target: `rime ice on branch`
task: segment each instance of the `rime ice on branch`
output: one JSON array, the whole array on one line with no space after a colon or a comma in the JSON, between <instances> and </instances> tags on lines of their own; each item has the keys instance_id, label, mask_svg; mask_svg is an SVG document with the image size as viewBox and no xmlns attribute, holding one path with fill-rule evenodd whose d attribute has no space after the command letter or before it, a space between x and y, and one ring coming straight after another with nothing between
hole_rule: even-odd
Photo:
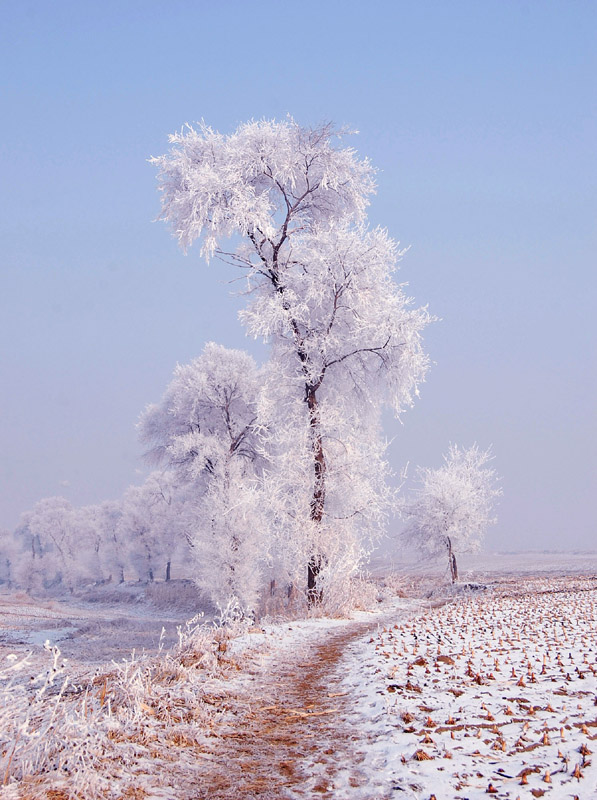
<instances>
[{"instance_id":1,"label":"rime ice on branch","mask_svg":"<svg viewBox=\"0 0 597 800\"><path fill-rule=\"evenodd\" d=\"M272 467L266 488L278 536L283 536L288 574L301 562L307 569L309 602L319 602L324 584L354 571L362 559L366 542L378 535L391 499L384 480L388 472L379 430L380 405L389 404L397 414L411 405L429 364L421 345L421 332L430 319L425 308L415 308L391 276L402 252L383 229L367 229L365 211L374 188L374 171L368 161L358 159L354 149L335 144L342 135L329 125L305 129L290 119L284 122L262 121L245 123L227 137L202 124L171 136L171 152L153 161L159 169L163 219L169 222L184 250L200 236L206 260L216 255L246 271L249 303L241 317L249 333L272 342L272 357L259 394L259 414ZM224 240L239 243L233 250L224 249Z\"/></svg>"}]
</instances>

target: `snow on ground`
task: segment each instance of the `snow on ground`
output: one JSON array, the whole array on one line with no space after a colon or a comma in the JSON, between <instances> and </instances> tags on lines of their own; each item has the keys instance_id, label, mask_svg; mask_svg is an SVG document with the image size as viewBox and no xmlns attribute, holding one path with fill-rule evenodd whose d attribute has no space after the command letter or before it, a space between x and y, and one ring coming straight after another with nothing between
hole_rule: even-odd
<instances>
[{"instance_id":1,"label":"snow on ground","mask_svg":"<svg viewBox=\"0 0 597 800\"><path fill-rule=\"evenodd\" d=\"M410 612L411 601L399 598L380 611L355 613L352 619L333 619L317 618L266 627L262 634L248 634L261 646L260 659L255 659L255 648L246 648L246 635L230 649L234 652L239 644L244 657L244 677L234 682L241 691L236 702L228 705L234 712L218 727L217 742L212 752L211 768L203 771L199 782L187 794L181 786L177 796L192 797L196 800L274 800L322 797L345 798L377 798L383 796L371 793L372 784L367 766L367 755L361 747L359 731L354 718L354 698L349 686L345 685L346 654L353 643L376 632L381 618L391 610L394 617Z\"/></svg>"},{"instance_id":2,"label":"snow on ground","mask_svg":"<svg viewBox=\"0 0 597 800\"><path fill-rule=\"evenodd\" d=\"M365 739L372 781L382 798L395 786L396 796L440 800L483 797L520 798L543 797L559 800L597 797L597 767L591 764L597 743L597 578L541 579L498 584L493 592L459 598L406 620L389 623L375 636L352 647L346 684L355 692L355 721Z\"/></svg>"},{"instance_id":3,"label":"snow on ground","mask_svg":"<svg viewBox=\"0 0 597 800\"><path fill-rule=\"evenodd\" d=\"M2 720L17 730L16 715L26 712L53 656L36 644L47 635L69 653L70 682L61 699L57 692L65 673L59 663L57 679L34 704L27 735L47 729L43 742L17 740L0 750L4 786L0 797L66 799L67 787L78 787L80 796L172 800L272 800L325 797L335 800L389 800L396 797L444 800L545 797L560 800L597 798L597 769L591 763L597 743L597 578L589 576L591 560L560 559L560 572L545 565L533 575L534 556L517 556L518 576L508 558L483 564L467 576L483 578L483 584L453 591L426 576L386 579L385 600L373 612L358 612L351 620L318 618L281 622L225 633L207 625L183 639L183 646L157 653L162 623L170 624L170 639L186 616L181 587L156 588L157 600L138 588L119 603L109 592L98 598L35 601L25 596L0 596L0 674L30 651L32 655L21 671L25 684L8 683ZM148 646L142 659L130 659L130 650ZM44 665L36 684L26 685L39 665ZM407 596L389 598L389 588Z\"/></svg>"}]
</instances>

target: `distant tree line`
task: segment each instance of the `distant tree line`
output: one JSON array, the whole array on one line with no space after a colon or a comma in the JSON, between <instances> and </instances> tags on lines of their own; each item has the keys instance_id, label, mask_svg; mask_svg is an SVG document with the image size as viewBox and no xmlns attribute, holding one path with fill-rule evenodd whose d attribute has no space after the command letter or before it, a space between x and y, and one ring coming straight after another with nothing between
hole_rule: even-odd
<instances>
[{"instance_id":1,"label":"distant tree line","mask_svg":"<svg viewBox=\"0 0 597 800\"><path fill-rule=\"evenodd\" d=\"M74 591L87 584L111 582L121 583L127 580L153 581L157 577L169 579L173 560L181 558L186 545L180 517L176 516L172 477L166 473L153 472L141 486L130 486L119 501L106 501L96 505L76 507L63 497L51 497L40 500L32 510L24 513L18 526L13 532L5 531L0 535L0 579L9 585L29 591Z\"/></svg>"}]
</instances>

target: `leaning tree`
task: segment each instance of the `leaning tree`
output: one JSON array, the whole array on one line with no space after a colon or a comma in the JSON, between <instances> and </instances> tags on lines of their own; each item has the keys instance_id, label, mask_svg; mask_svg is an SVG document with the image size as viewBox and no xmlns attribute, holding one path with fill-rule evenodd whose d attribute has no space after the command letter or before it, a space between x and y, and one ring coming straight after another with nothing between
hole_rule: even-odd
<instances>
[{"instance_id":1,"label":"leaning tree","mask_svg":"<svg viewBox=\"0 0 597 800\"><path fill-rule=\"evenodd\" d=\"M307 568L308 599L312 603L320 599L320 572L341 552L329 544L338 541L337 531L345 530L350 544L340 555L355 564L363 553L358 543L378 526L388 508L383 479L387 471L381 445L364 457L373 440L380 441L379 409L386 402L398 414L411 404L429 364L421 344L421 332L430 319L425 308L414 308L392 275L401 252L384 230L366 228L367 199L374 190L374 169L339 141L340 135L329 125L305 129L291 119L284 121L251 121L225 136L204 125L188 127L170 137L172 147L166 155L153 159L159 170L163 219L170 223L184 250L199 237L208 263L214 255L246 271L248 304L241 317L249 333L272 342L272 357L260 396L260 413L272 465L270 495L278 529L288 529L288 539Z\"/></svg>"},{"instance_id":2,"label":"leaning tree","mask_svg":"<svg viewBox=\"0 0 597 800\"><path fill-rule=\"evenodd\" d=\"M408 520L403 536L421 551L430 555L447 554L452 582L458 580L457 554L461 552L476 552L479 548L487 527L496 521L491 514L494 501L502 493L496 482L496 472L487 464L493 459L489 450L480 450L476 444L466 450L452 444L444 458L444 463L438 469L418 468L418 484L409 500L405 501L402 507L403 513Z\"/></svg>"}]
</instances>

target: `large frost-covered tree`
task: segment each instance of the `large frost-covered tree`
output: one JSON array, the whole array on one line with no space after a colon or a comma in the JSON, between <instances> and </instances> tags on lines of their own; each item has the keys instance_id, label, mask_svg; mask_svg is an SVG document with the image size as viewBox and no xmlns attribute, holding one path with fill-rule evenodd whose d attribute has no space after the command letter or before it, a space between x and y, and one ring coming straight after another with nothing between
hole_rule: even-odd
<instances>
[{"instance_id":1,"label":"large frost-covered tree","mask_svg":"<svg viewBox=\"0 0 597 800\"><path fill-rule=\"evenodd\" d=\"M363 542L374 533L387 510L388 495L384 487L385 465L377 421L381 404L389 404L397 414L410 405L429 364L421 346L421 331L430 319L425 308L414 308L392 275L401 251L383 229L367 229L365 215L369 196L374 190L374 171L367 160L360 160L353 149L335 143L336 133L330 125L304 129L291 119L282 122L260 121L243 124L232 135L224 136L203 124L172 136L170 153L155 159L162 193L162 218L169 222L184 249L201 236L203 255L209 260L214 254L246 271L249 305L241 315L249 333L272 342L272 359L260 393L260 421L266 426L269 454L274 468L269 491L279 530L287 530L286 551L294 551L297 562L305 562L310 603L320 598L323 573L344 562L343 571L354 569L363 554ZM225 239L235 245L226 250Z\"/></svg>"},{"instance_id":2,"label":"large frost-covered tree","mask_svg":"<svg viewBox=\"0 0 597 800\"><path fill-rule=\"evenodd\" d=\"M221 609L235 607L245 612L254 609L262 582L261 566L268 547L268 526L264 515L261 479L264 464L256 428L256 397L260 378L255 362L245 353L209 343L201 356L184 366L178 366L161 402L146 409L139 423L141 439L150 446L148 457L171 469L177 478L179 499L183 501L178 513L179 525L183 528L194 559L196 582Z\"/></svg>"},{"instance_id":3,"label":"large frost-covered tree","mask_svg":"<svg viewBox=\"0 0 597 800\"><path fill-rule=\"evenodd\" d=\"M442 464L438 469L418 468L418 484L411 499L403 503L402 511L408 522L403 536L421 550L430 555L447 554L452 582L458 579L457 554L464 552L476 552L480 546L487 527L496 521L491 515L494 501L501 494L501 490L496 484L496 472L487 464L493 459L489 450L480 450L476 444L466 450L451 444Z\"/></svg>"}]
</instances>

